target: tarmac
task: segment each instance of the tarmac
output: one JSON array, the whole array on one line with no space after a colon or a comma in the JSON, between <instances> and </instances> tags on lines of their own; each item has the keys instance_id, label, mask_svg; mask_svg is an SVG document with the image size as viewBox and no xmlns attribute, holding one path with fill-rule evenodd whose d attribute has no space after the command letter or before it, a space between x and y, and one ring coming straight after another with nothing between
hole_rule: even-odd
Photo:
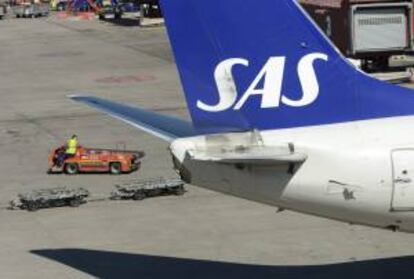
<instances>
[{"instance_id":1,"label":"tarmac","mask_svg":"<svg viewBox=\"0 0 414 279\"><path fill-rule=\"evenodd\" d=\"M212 192L186 184L187 193L181 197L172 196L148 199L140 202L103 200L89 203L78 208L45 209L33 212L5 210L7 203L19 193L34 189L60 186L83 187L91 191L95 200L107 198L115 184L139 178L175 177L166 143L98 112L69 100L66 95L82 92L148 108L185 118L188 116L178 77L164 27L139 28L132 19L116 24L109 22L60 20L53 15L49 18L31 19L19 19L9 18L0 22L0 272L0 278L275 278L282 279L313 278L409 278L414 262L414 235L357 226L286 211L277 213L275 208ZM100 175L83 175L71 176L46 174L48 151L61 144L74 133L78 135L81 143L86 146L108 148L126 145L128 149L144 150L147 155L139 172L123 176Z\"/></svg>"}]
</instances>

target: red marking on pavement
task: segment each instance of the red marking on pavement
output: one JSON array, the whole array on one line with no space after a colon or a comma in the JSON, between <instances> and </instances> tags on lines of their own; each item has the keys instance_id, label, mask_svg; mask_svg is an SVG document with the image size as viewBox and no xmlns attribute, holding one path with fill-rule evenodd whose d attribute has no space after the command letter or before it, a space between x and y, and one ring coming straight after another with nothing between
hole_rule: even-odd
<instances>
[{"instance_id":1,"label":"red marking on pavement","mask_svg":"<svg viewBox=\"0 0 414 279\"><path fill-rule=\"evenodd\" d=\"M92 20L96 18L96 15L94 13L88 12L84 12L86 13L80 13L78 16L81 18L79 19L86 20Z\"/></svg>"},{"instance_id":2,"label":"red marking on pavement","mask_svg":"<svg viewBox=\"0 0 414 279\"><path fill-rule=\"evenodd\" d=\"M96 16L94 13L88 12L69 13L67 12L58 12L56 16L58 18L56 19L65 20L69 19L78 20L92 20L96 18Z\"/></svg>"},{"instance_id":3,"label":"red marking on pavement","mask_svg":"<svg viewBox=\"0 0 414 279\"><path fill-rule=\"evenodd\" d=\"M125 84L136 83L154 80L157 79L153 76L149 75L132 75L128 76L108 77L106 77L94 80L99 83L114 84Z\"/></svg>"},{"instance_id":4,"label":"red marking on pavement","mask_svg":"<svg viewBox=\"0 0 414 279\"><path fill-rule=\"evenodd\" d=\"M67 19L69 17L68 13L64 12L58 12L56 16L58 19Z\"/></svg>"}]
</instances>

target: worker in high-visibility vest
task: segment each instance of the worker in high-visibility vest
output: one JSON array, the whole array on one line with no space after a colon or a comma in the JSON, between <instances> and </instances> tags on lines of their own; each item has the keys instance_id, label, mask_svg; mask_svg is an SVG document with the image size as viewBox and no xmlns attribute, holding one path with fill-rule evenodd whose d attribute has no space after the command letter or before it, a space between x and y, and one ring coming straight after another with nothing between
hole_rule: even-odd
<instances>
[{"instance_id":1,"label":"worker in high-visibility vest","mask_svg":"<svg viewBox=\"0 0 414 279\"><path fill-rule=\"evenodd\" d=\"M78 136L74 135L67 141L66 149L65 153L69 156L66 157L73 157L76 153L78 144L77 137Z\"/></svg>"},{"instance_id":2,"label":"worker in high-visibility vest","mask_svg":"<svg viewBox=\"0 0 414 279\"><path fill-rule=\"evenodd\" d=\"M77 137L78 136L74 135L67 141L67 143L65 147L65 151L59 154L58 155L56 162L57 160L57 165L58 167L62 167L64 163L65 160L69 158L74 157L77 151L78 143Z\"/></svg>"}]
</instances>

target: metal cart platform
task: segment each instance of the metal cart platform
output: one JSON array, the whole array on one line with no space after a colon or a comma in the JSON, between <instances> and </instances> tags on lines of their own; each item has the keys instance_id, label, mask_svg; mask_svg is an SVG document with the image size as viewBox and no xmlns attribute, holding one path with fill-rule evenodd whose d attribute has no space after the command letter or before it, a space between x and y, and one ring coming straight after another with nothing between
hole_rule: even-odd
<instances>
[{"instance_id":1,"label":"metal cart platform","mask_svg":"<svg viewBox=\"0 0 414 279\"><path fill-rule=\"evenodd\" d=\"M89 191L83 188L72 189L65 187L60 187L56 188L36 190L27 193L19 194L17 199L11 201L9 209L21 209L31 211L35 211L41 208L47 208L67 206L76 207L86 202L85 198L89 197L90 194Z\"/></svg>"},{"instance_id":2,"label":"metal cart platform","mask_svg":"<svg viewBox=\"0 0 414 279\"><path fill-rule=\"evenodd\" d=\"M123 184L115 185L116 189L111 194L110 198L114 200L125 199L142 200L146 198L151 197L169 195L182 195L186 192L184 186L184 182L179 179L171 179L157 178L159 179L145 180L139 180Z\"/></svg>"}]
</instances>

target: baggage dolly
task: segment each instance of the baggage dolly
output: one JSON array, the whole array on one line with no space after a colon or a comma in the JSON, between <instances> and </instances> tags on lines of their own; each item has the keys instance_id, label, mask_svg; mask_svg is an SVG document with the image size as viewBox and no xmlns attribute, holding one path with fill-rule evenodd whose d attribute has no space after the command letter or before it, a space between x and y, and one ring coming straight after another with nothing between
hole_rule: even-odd
<instances>
[{"instance_id":1,"label":"baggage dolly","mask_svg":"<svg viewBox=\"0 0 414 279\"><path fill-rule=\"evenodd\" d=\"M157 178L159 179L147 180L139 180L128 183L121 184L114 186L117 188L111 194L110 199L115 200L126 200L124 199L142 200L146 198L151 197L169 195L175 195L179 196L185 194L184 182L179 179L171 179Z\"/></svg>"},{"instance_id":2,"label":"baggage dolly","mask_svg":"<svg viewBox=\"0 0 414 279\"><path fill-rule=\"evenodd\" d=\"M59 187L56 188L36 190L27 193L19 194L17 199L10 202L10 209L19 209L31 211L35 211L42 208L49 208L66 206L77 207L86 202L85 198L89 197L90 194L88 190L84 189L85 188L72 189L65 187Z\"/></svg>"}]
</instances>

